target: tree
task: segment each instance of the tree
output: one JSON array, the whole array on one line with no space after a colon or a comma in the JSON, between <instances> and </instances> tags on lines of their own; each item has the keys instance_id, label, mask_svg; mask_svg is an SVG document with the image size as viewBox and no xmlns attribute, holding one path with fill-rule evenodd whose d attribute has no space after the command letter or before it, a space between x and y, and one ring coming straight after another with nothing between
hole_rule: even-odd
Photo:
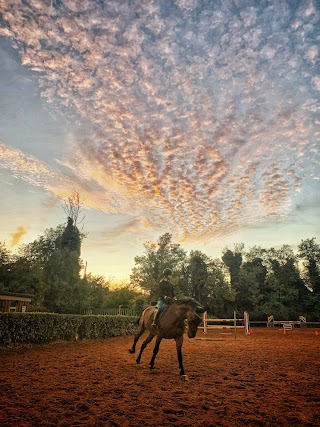
<instances>
[{"instance_id":1,"label":"tree","mask_svg":"<svg viewBox=\"0 0 320 427\"><path fill-rule=\"evenodd\" d=\"M178 283L178 287L183 296L191 296L198 300L212 315L219 316L224 316L230 309L233 305L234 295L226 279L227 275L226 266L218 259L213 259L199 251L191 251L189 256L186 259L182 267Z\"/></svg>"},{"instance_id":2,"label":"tree","mask_svg":"<svg viewBox=\"0 0 320 427\"><path fill-rule=\"evenodd\" d=\"M9 289L8 288L8 287L10 280L11 273L12 255L8 249L7 248L4 242L0 242L0 290L4 291Z\"/></svg>"},{"instance_id":3,"label":"tree","mask_svg":"<svg viewBox=\"0 0 320 427\"><path fill-rule=\"evenodd\" d=\"M61 250L66 250L72 252L76 252L80 257L81 244L81 240L80 233L78 229L74 224L73 218L69 217L68 217L67 221L67 225L57 243L57 247L59 245Z\"/></svg>"},{"instance_id":4,"label":"tree","mask_svg":"<svg viewBox=\"0 0 320 427\"><path fill-rule=\"evenodd\" d=\"M71 274L70 278L73 279L76 275L79 279L79 274L81 267L80 252L81 254L81 244L82 240L85 236L85 234L79 231L77 224L83 222L85 216L79 217L82 211L83 204L80 199L79 193L75 190L72 195L64 203L63 209L67 215L67 224L61 236L57 239L57 244L64 253L66 259L66 263L70 264L68 269Z\"/></svg>"},{"instance_id":5,"label":"tree","mask_svg":"<svg viewBox=\"0 0 320 427\"><path fill-rule=\"evenodd\" d=\"M267 273L267 269L263 264L261 258L253 258L253 259L242 264L240 275L240 279L237 288L236 298L237 308L240 311L248 311L252 312L256 310L258 311L264 299L265 291L265 282Z\"/></svg>"},{"instance_id":6,"label":"tree","mask_svg":"<svg viewBox=\"0 0 320 427\"><path fill-rule=\"evenodd\" d=\"M209 275L208 266L212 260L208 256L204 254L200 251L191 251L189 256L186 258L184 263L181 269L180 277L178 282L178 286L181 292L180 293L185 296L190 296L194 298L202 304L206 303L208 295L207 283Z\"/></svg>"},{"instance_id":7,"label":"tree","mask_svg":"<svg viewBox=\"0 0 320 427\"><path fill-rule=\"evenodd\" d=\"M264 310L269 314L273 314L279 318L287 318L296 317L304 312L306 305L308 291L301 279L296 257L293 252L292 248L287 245L283 245L279 250L272 248L268 251L269 258L268 262L271 267L266 280L266 296L264 300Z\"/></svg>"},{"instance_id":8,"label":"tree","mask_svg":"<svg viewBox=\"0 0 320 427\"><path fill-rule=\"evenodd\" d=\"M47 285L44 298L44 306L50 311L61 313L76 313L80 312L75 308L80 306L79 301L85 299L85 295L81 295L81 286L79 257L75 251L59 250L59 249L53 252L45 265L43 270L44 280Z\"/></svg>"},{"instance_id":9,"label":"tree","mask_svg":"<svg viewBox=\"0 0 320 427\"><path fill-rule=\"evenodd\" d=\"M239 310L241 305L241 293L244 289L241 289L241 274L240 276L242 262L243 258L242 255L243 245L235 245L235 250L233 252L227 248L224 251L222 258L222 260L228 269L230 277L230 282L232 291L235 292L235 304L234 309Z\"/></svg>"},{"instance_id":10,"label":"tree","mask_svg":"<svg viewBox=\"0 0 320 427\"><path fill-rule=\"evenodd\" d=\"M136 311L136 313L141 314L144 309L149 305L148 300L146 296L142 294L137 294L133 299L131 302L131 305L132 309Z\"/></svg>"},{"instance_id":11,"label":"tree","mask_svg":"<svg viewBox=\"0 0 320 427\"><path fill-rule=\"evenodd\" d=\"M67 225L59 225L54 229L52 228L45 230L44 235L40 237L33 242L22 246L19 251L20 258L25 260L25 266L28 264L32 270L37 272L37 283L40 289L35 291L37 295L41 296L44 310L63 313L78 312L81 306L81 301L85 299L85 289L82 285L80 277L81 263L80 256L80 249L81 241L79 232L70 218Z\"/></svg>"},{"instance_id":12,"label":"tree","mask_svg":"<svg viewBox=\"0 0 320 427\"><path fill-rule=\"evenodd\" d=\"M306 270L307 274L306 276L309 287L311 288L315 295L320 295L320 246L315 242L315 238L310 239L302 240L298 247L299 250L298 254L299 258L303 260L304 266Z\"/></svg>"},{"instance_id":13,"label":"tree","mask_svg":"<svg viewBox=\"0 0 320 427\"><path fill-rule=\"evenodd\" d=\"M62 207L68 218L72 219L72 224L73 222L74 227L78 227L84 220L86 216L82 214L84 205L81 199L78 191L73 191L72 195L67 198L64 202Z\"/></svg>"},{"instance_id":14,"label":"tree","mask_svg":"<svg viewBox=\"0 0 320 427\"><path fill-rule=\"evenodd\" d=\"M80 279L81 262L80 256L81 246L81 240L80 233L77 227L73 224L73 219L69 217L67 224L62 234L58 239L57 246L64 260L63 274L67 282L74 282Z\"/></svg>"},{"instance_id":15,"label":"tree","mask_svg":"<svg viewBox=\"0 0 320 427\"><path fill-rule=\"evenodd\" d=\"M234 288L236 291L239 286L240 275L240 271L243 257L242 258L242 253L236 250L233 252L227 248L226 248L223 253L222 260L228 269L229 270L231 286L233 288Z\"/></svg>"},{"instance_id":16,"label":"tree","mask_svg":"<svg viewBox=\"0 0 320 427\"><path fill-rule=\"evenodd\" d=\"M18 253L20 256L24 257L33 263L39 263L43 267L46 263L52 254L61 247L60 243L61 237L64 231L65 227L63 225L59 225L55 228L49 228L44 231L44 235L40 237L31 243L20 246Z\"/></svg>"},{"instance_id":17,"label":"tree","mask_svg":"<svg viewBox=\"0 0 320 427\"><path fill-rule=\"evenodd\" d=\"M121 306L123 308L131 308L134 304L136 300L139 293L129 285L126 286L121 288L117 288L113 290L111 290L108 294L106 305L109 308L117 308Z\"/></svg>"},{"instance_id":18,"label":"tree","mask_svg":"<svg viewBox=\"0 0 320 427\"><path fill-rule=\"evenodd\" d=\"M222 261L218 259L214 259L209 261L208 265L208 277L206 287L207 291L207 295L205 305L208 311L212 314L217 317L224 317L229 314L232 309L234 305L235 297L235 292L231 289L230 285L227 281L227 273L226 268Z\"/></svg>"},{"instance_id":19,"label":"tree","mask_svg":"<svg viewBox=\"0 0 320 427\"><path fill-rule=\"evenodd\" d=\"M149 241L144 244L145 254L140 256L135 256L135 265L130 276L131 283L137 288L145 289L150 295L151 299L156 299L158 286L163 270L168 267L174 271L174 282L178 282L179 275L187 253L181 248L179 244L172 243L172 235L166 232L164 235L160 236L158 242L154 243Z\"/></svg>"},{"instance_id":20,"label":"tree","mask_svg":"<svg viewBox=\"0 0 320 427\"><path fill-rule=\"evenodd\" d=\"M9 286L11 292L25 293L33 295L32 302L32 311L40 311L44 309L44 300L45 284L43 280L43 276L42 271L37 264L31 262L27 259L23 257L16 256L11 266L11 274Z\"/></svg>"},{"instance_id":21,"label":"tree","mask_svg":"<svg viewBox=\"0 0 320 427\"><path fill-rule=\"evenodd\" d=\"M84 313L95 313L100 312L106 308L107 306L109 290L109 284L103 276L96 276L89 273L82 279L78 282L82 285L79 288L77 312Z\"/></svg>"},{"instance_id":22,"label":"tree","mask_svg":"<svg viewBox=\"0 0 320 427\"><path fill-rule=\"evenodd\" d=\"M207 257L199 251L191 251L189 265L190 274L190 278L192 293L191 295L201 303L204 303L207 296L206 287L208 276L208 270L206 260Z\"/></svg>"}]
</instances>

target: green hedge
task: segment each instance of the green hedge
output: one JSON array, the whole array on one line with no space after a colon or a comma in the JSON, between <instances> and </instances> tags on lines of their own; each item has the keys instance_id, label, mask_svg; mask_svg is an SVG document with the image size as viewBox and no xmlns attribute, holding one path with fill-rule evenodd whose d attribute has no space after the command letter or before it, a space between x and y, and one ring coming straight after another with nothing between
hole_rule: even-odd
<instances>
[{"instance_id":1,"label":"green hedge","mask_svg":"<svg viewBox=\"0 0 320 427\"><path fill-rule=\"evenodd\" d=\"M128 335L135 333L137 326L137 318L135 317L91 315L69 315L45 313L0 313L0 344L31 343L46 343L61 340L94 339Z\"/></svg>"}]
</instances>

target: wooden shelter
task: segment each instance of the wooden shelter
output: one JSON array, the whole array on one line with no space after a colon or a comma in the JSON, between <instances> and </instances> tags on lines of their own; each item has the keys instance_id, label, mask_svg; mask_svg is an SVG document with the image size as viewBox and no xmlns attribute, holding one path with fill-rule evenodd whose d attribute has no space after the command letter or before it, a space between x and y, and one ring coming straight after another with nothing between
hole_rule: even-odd
<instances>
[{"instance_id":1,"label":"wooden shelter","mask_svg":"<svg viewBox=\"0 0 320 427\"><path fill-rule=\"evenodd\" d=\"M3 291L0 291L0 312L28 312L30 303L34 295L27 294L15 293Z\"/></svg>"}]
</instances>

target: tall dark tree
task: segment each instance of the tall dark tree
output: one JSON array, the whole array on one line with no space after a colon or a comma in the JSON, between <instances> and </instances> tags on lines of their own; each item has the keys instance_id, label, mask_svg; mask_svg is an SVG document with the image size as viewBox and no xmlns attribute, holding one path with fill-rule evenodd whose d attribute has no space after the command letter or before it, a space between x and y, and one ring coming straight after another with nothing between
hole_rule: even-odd
<instances>
[{"instance_id":1,"label":"tall dark tree","mask_svg":"<svg viewBox=\"0 0 320 427\"><path fill-rule=\"evenodd\" d=\"M269 314L273 314L279 318L294 318L305 313L305 310L308 304L308 290L301 279L296 256L289 245L284 245L278 249L272 248L267 251L269 268L268 275L266 282L267 297L264 304L264 310Z\"/></svg>"},{"instance_id":2,"label":"tall dark tree","mask_svg":"<svg viewBox=\"0 0 320 427\"><path fill-rule=\"evenodd\" d=\"M190 256L189 267L190 275L190 279L192 294L191 296L193 297L201 303L204 304L207 297L207 293L206 288L208 276L208 270L206 257L199 251L191 251Z\"/></svg>"},{"instance_id":3,"label":"tall dark tree","mask_svg":"<svg viewBox=\"0 0 320 427\"><path fill-rule=\"evenodd\" d=\"M68 217L67 221L67 225L61 236L60 238L59 236L58 247L59 245L61 250L66 250L72 252L76 252L80 257L81 243L81 238L80 233L77 227L74 223L74 220L70 217Z\"/></svg>"},{"instance_id":4,"label":"tall dark tree","mask_svg":"<svg viewBox=\"0 0 320 427\"><path fill-rule=\"evenodd\" d=\"M267 272L266 268L263 264L261 258L256 257L258 258L254 258L250 261L243 263L240 274L240 279L237 288L236 299L237 305L237 309L241 311L249 311L253 312L261 305L264 299L265 295L265 290L266 286L265 284Z\"/></svg>"},{"instance_id":5,"label":"tall dark tree","mask_svg":"<svg viewBox=\"0 0 320 427\"><path fill-rule=\"evenodd\" d=\"M223 253L222 260L228 269L230 277L231 288L235 293L235 309L239 310L242 308L241 305L242 294L243 290L241 286L241 267L243 259L242 252L237 246L233 252L226 248Z\"/></svg>"},{"instance_id":6,"label":"tall dark tree","mask_svg":"<svg viewBox=\"0 0 320 427\"><path fill-rule=\"evenodd\" d=\"M204 303L210 313L217 317L222 318L231 315L234 307L235 297L235 292L231 288L230 284L226 280L227 275L226 268L223 262L218 259L213 259L208 264L208 277L206 285L207 293L207 297Z\"/></svg>"},{"instance_id":7,"label":"tall dark tree","mask_svg":"<svg viewBox=\"0 0 320 427\"><path fill-rule=\"evenodd\" d=\"M313 291L315 295L320 295L320 246L315 242L315 238L310 239L302 240L298 247L299 251L298 256L303 260L304 266L307 272L307 278L308 284Z\"/></svg>"},{"instance_id":8,"label":"tall dark tree","mask_svg":"<svg viewBox=\"0 0 320 427\"><path fill-rule=\"evenodd\" d=\"M67 217L72 219L73 226L78 228L78 230L81 224L81 232L83 227L83 222L85 218L85 217L84 213L83 215L84 205L80 197L80 196L79 192L75 190L72 193L69 197L65 199L62 208L66 214Z\"/></svg>"},{"instance_id":9,"label":"tall dark tree","mask_svg":"<svg viewBox=\"0 0 320 427\"><path fill-rule=\"evenodd\" d=\"M229 271L230 277L231 287L235 289L239 288L240 276L240 272L243 258L242 257L242 253L238 252L232 252L231 250L227 249L224 253L222 257L222 260L225 264Z\"/></svg>"},{"instance_id":10,"label":"tall dark tree","mask_svg":"<svg viewBox=\"0 0 320 427\"><path fill-rule=\"evenodd\" d=\"M178 284L182 295L187 296L192 296L205 306L212 315L219 316L223 316L227 313L232 313L234 300L234 295L226 279L227 273L225 266L220 260L211 258L205 254L199 251L191 251L189 255L186 259L182 267Z\"/></svg>"}]
</instances>

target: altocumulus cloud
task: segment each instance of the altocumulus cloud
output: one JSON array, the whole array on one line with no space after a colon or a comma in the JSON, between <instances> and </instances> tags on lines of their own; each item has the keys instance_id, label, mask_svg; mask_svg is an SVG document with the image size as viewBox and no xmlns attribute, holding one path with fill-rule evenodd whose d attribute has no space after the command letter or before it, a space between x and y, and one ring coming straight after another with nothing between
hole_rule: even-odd
<instances>
[{"instance_id":1,"label":"altocumulus cloud","mask_svg":"<svg viewBox=\"0 0 320 427\"><path fill-rule=\"evenodd\" d=\"M94 194L94 189L89 186L84 180L80 181L77 177L70 174L66 175L59 171L54 169L44 162L31 155L28 155L17 149L12 148L5 144L0 139L0 151L1 167L11 171L12 176L18 178L22 177L27 182L34 186L41 187L53 194L58 198L64 198L72 193L76 189L78 189L84 197Z\"/></svg>"},{"instance_id":2,"label":"altocumulus cloud","mask_svg":"<svg viewBox=\"0 0 320 427\"><path fill-rule=\"evenodd\" d=\"M70 143L70 156L59 161L84 187L86 203L95 208L110 212L128 213L142 219L148 226L169 229L183 236L196 238L227 233L248 225L285 217L292 208L292 198L300 189L305 175L314 176L319 162L319 80L319 4L315 1L192 0L163 1L15 0L10 1L0 0L2 15L0 34L10 39L21 55L22 64L37 74L41 94L54 109L61 111L81 127ZM56 177L49 189L58 194L69 178L62 172L50 172ZM39 185L49 186L43 173L40 178L22 168L15 170L22 178L40 180ZM35 168L43 168L35 161ZM4 155L12 156L2 148Z\"/></svg>"}]
</instances>

